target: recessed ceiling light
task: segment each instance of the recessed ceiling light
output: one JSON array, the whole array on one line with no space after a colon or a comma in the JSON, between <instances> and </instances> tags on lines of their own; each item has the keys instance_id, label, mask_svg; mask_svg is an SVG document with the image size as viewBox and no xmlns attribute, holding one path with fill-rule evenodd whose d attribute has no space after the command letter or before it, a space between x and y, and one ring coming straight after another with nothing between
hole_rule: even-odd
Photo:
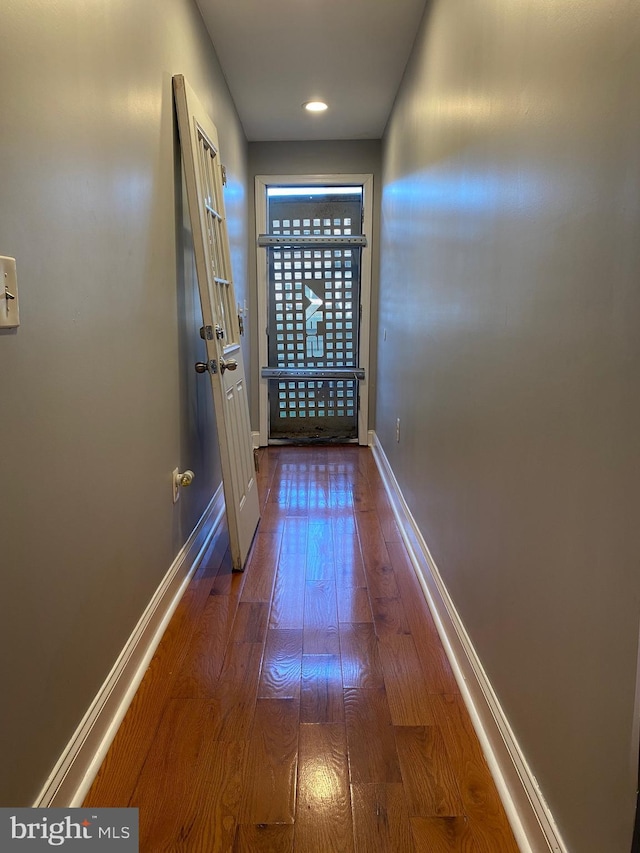
<instances>
[{"instance_id":1,"label":"recessed ceiling light","mask_svg":"<svg viewBox=\"0 0 640 853\"><path fill-rule=\"evenodd\" d=\"M324 102L315 100L313 101L304 102L303 107L310 112L321 112L327 110L329 106Z\"/></svg>"}]
</instances>

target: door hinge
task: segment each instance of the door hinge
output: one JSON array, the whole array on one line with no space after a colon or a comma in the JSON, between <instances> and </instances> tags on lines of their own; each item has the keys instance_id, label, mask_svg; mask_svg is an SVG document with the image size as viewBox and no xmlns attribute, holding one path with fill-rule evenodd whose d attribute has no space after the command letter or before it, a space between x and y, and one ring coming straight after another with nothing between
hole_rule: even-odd
<instances>
[{"instance_id":1,"label":"door hinge","mask_svg":"<svg viewBox=\"0 0 640 853\"><path fill-rule=\"evenodd\" d=\"M214 339L214 334L212 326L208 325L200 328L200 337L204 340L208 340L210 341Z\"/></svg>"},{"instance_id":2,"label":"door hinge","mask_svg":"<svg viewBox=\"0 0 640 853\"><path fill-rule=\"evenodd\" d=\"M221 164L221 168L222 182L223 186L227 186L227 173L226 166L225 166Z\"/></svg>"}]
</instances>

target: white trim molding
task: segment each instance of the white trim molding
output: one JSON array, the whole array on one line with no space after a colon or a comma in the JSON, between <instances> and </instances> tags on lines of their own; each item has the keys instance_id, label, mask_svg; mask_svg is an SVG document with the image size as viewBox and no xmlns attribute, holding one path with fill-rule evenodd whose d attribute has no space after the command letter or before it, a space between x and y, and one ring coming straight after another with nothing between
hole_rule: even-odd
<instances>
[{"instance_id":1,"label":"white trim molding","mask_svg":"<svg viewBox=\"0 0 640 853\"><path fill-rule=\"evenodd\" d=\"M397 523L436 625L498 790L515 837L522 853L567 853L567 849L536 781L518 743L461 619L449 594L427 545L411 513L378 437L374 432L372 451L391 503Z\"/></svg>"},{"instance_id":2,"label":"white trim molding","mask_svg":"<svg viewBox=\"0 0 640 853\"><path fill-rule=\"evenodd\" d=\"M223 492L220 485L187 541L177 555L134 629L113 667L56 764L35 802L33 807L77 807L81 805L99 769L173 614L211 540L219 534L225 511Z\"/></svg>"}]
</instances>

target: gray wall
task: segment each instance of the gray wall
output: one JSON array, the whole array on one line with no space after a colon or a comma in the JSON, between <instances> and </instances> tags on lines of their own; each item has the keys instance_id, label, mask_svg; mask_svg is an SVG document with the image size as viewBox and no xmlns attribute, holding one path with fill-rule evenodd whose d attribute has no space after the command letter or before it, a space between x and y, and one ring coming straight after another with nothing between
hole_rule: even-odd
<instances>
[{"instance_id":1,"label":"gray wall","mask_svg":"<svg viewBox=\"0 0 640 853\"><path fill-rule=\"evenodd\" d=\"M427 10L385 138L384 155L377 432L485 668L572 852L581 853L629 853L638 757L632 745L640 589L638 508L640 319L640 18L637 3L613 0L590 3L434 1ZM401 417L401 442L395 439L396 417Z\"/></svg>"},{"instance_id":2,"label":"gray wall","mask_svg":"<svg viewBox=\"0 0 640 853\"><path fill-rule=\"evenodd\" d=\"M220 471L208 384L193 373L193 362L203 355L199 312L172 101L171 75L183 72L216 122L231 181L226 193L233 243L233 266L241 298L246 292L246 141L195 3L190 0L163 0L161 11L153 0L77 2L6 0L1 4L0 105L2 184L0 195L0 253L17 257L22 327L16 332L0 332L1 397L0 402L0 558L2 565L0 603L0 805L30 805L104 679L152 595L220 483ZM171 498L170 471L192 467L198 478L174 508Z\"/></svg>"},{"instance_id":3,"label":"gray wall","mask_svg":"<svg viewBox=\"0 0 640 853\"><path fill-rule=\"evenodd\" d=\"M292 142L249 142L248 168L252 186L257 175L372 174L374 187L372 255L371 337L369 380L369 426L373 428L375 407L377 356L377 315L378 303L380 210L381 188L381 140L354 140L348 141ZM255 232L255 193L252 192L249 204L249 232L251 236L249 247L250 315L251 343L254 352L258 352L256 259ZM260 365L254 360L252 371L251 417L253 429L257 431L259 427L259 404L258 389Z\"/></svg>"}]
</instances>

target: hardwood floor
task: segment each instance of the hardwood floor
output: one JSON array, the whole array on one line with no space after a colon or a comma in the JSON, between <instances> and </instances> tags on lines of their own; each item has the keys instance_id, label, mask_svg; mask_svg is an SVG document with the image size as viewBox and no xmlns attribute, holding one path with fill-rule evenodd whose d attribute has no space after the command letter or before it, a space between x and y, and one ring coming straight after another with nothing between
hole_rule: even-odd
<instances>
[{"instance_id":1,"label":"hardwood floor","mask_svg":"<svg viewBox=\"0 0 640 853\"><path fill-rule=\"evenodd\" d=\"M407 556L370 450L356 447L276 448L261 451L259 475L262 518L245 573L232 574L224 537L218 539L203 560L173 618L84 804L92 807L133 806L140 808L140 851L319 853L517 853L518 849L417 580Z\"/></svg>"}]
</instances>

